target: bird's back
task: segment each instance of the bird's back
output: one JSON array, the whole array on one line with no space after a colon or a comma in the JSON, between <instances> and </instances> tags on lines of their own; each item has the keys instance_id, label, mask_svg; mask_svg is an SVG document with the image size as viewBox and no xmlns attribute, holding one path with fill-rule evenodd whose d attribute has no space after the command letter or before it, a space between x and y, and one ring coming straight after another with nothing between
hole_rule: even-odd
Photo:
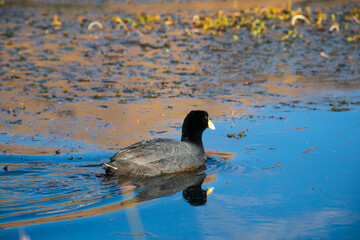
<instances>
[{"instance_id":1,"label":"bird's back","mask_svg":"<svg viewBox=\"0 0 360 240\"><path fill-rule=\"evenodd\" d=\"M197 168L202 165L205 159L204 150L194 144L186 142L181 142L173 139L157 138L155 139L145 140L134 144L122 149L114 155L109 163L103 163L104 167L106 167L108 171L121 175L146 176L152 176L181 171L191 170Z\"/></svg>"}]
</instances>

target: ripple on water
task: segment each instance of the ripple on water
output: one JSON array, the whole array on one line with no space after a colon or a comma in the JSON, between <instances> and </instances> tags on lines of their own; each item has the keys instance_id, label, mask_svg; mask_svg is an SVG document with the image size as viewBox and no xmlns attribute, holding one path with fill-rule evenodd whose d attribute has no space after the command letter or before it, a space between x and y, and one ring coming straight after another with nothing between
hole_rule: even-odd
<instances>
[{"instance_id":1,"label":"ripple on water","mask_svg":"<svg viewBox=\"0 0 360 240\"><path fill-rule=\"evenodd\" d=\"M193 172L180 173L143 180L127 178L120 179L106 176L99 160L89 161L85 158L81 161L65 161L56 157L49 157L48 161L33 161L25 160L19 157L5 158L0 165L1 169L7 166L7 171L0 171L0 227L4 228L21 225L9 225L9 223L22 222L54 217L58 219L68 219L80 216L93 215L111 211L115 211L113 204L117 204L118 208L121 209L162 197L172 195L194 185L201 192L201 186L206 176L215 175L220 170L237 168L230 163L229 159L223 160L230 155L227 153L215 152L206 159L206 167Z\"/></svg>"},{"instance_id":2,"label":"ripple on water","mask_svg":"<svg viewBox=\"0 0 360 240\"><path fill-rule=\"evenodd\" d=\"M215 151L206 151L207 156L206 161L206 173L209 174L214 174L218 172L219 171L225 171L237 174L239 174L243 172L244 168L238 164L230 162L232 161L232 160L236 155L237 154L227 152Z\"/></svg>"},{"instance_id":3,"label":"ripple on water","mask_svg":"<svg viewBox=\"0 0 360 240\"><path fill-rule=\"evenodd\" d=\"M47 215L62 212L70 212L80 208L86 208L98 202L102 199L118 194L119 190L119 186L115 186L108 183L106 184L98 179L101 177L102 168L99 164L89 163L70 163L54 162L52 159L51 163L46 163L32 162L26 163L24 160L21 164L4 163L0 164L1 168L7 166L7 171L2 171L0 175L0 224L14 221L18 221L35 218L43 215Z\"/></svg>"}]
</instances>

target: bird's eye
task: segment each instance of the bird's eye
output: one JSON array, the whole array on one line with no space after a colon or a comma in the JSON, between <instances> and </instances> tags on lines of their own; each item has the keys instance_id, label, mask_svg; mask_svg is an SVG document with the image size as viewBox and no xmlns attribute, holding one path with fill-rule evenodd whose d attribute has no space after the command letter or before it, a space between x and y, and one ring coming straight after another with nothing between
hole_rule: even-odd
<instances>
[{"instance_id":1,"label":"bird's eye","mask_svg":"<svg viewBox=\"0 0 360 240\"><path fill-rule=\"evenodd\" d=\"M208 116L205 116L205 119L208 119Z\"/></svg>"}]
</instances>

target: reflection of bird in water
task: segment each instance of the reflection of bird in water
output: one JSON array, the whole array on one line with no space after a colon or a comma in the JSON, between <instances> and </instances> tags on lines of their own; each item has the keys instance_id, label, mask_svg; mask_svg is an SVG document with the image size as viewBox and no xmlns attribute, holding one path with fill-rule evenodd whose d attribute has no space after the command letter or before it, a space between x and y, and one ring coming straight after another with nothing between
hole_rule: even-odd
<instances>
[{"instance_id":1,"label":"reflection of bird in water","mask_svg":"<svg viewBox=\"0 0 360 240\"><path fill-rule=\"evenodd\" d=\"M213 124L208 117L208 113L204 111L191 111L183 121L181 142L173 139L168 139L158 138L142 141L122 149L112 157L110 162L103 164L107 173L112 173L121 176L144 176L149 177L192 170L200 167L205 162L205 154L202 139L202 134L206 128L215 129Z\"/></svg>"},{"instance_id":2,"label":"reflection of bird in water","mask_svg":"<svg viewBox=\"0 0 360 240\"><path fill-rule=\"evenodd\" d=\"M196 185L190 186L183 190L183 197L190 205L195 206L199 206L204 205L207 201L207 196L212 193L212 192L214 188L208 188L207 190L203 190L200 183Z\"/></svg>"},{"instance_id":3,"label":"reflection of bird in water","mask_svg":"<svg viewBox=\"0 0 360 240\"><path fill-rule=\"evenodd\" d=\"M209 192L208 190L203 190L202 185L207 175L202 171L206 170L204 165L195 171L183 172L175 174L169 174L155 177L141 178L116 177L116 176L107 174L104 179L108 182L114 182L121 187L130 183L135 186L135 195L133 199L129 200L129 204L133 205L135 201L140 204L147 201L153 200L158 198L170 196L175 194L178 192L183 191L183 197L188 203L194 206L202 205L206 203Z\"/></svg>"}]
</instances>

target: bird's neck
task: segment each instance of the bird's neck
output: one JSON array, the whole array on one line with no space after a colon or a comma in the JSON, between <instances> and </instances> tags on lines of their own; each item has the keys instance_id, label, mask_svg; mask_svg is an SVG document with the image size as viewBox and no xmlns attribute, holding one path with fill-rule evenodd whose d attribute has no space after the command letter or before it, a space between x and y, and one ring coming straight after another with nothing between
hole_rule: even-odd
<instances>
[{"instance_id":1,"label":"bird's neck","mask_svg":"<svg viewBox=\"0 0 360 240\"><path fill-rule=\"evenodd\" d=\"M203 149L202 136L202 132L194 132L190 134L188 134L182 133L181 141L192 143L198 146Z\"/></svg>"}]
</instances>

